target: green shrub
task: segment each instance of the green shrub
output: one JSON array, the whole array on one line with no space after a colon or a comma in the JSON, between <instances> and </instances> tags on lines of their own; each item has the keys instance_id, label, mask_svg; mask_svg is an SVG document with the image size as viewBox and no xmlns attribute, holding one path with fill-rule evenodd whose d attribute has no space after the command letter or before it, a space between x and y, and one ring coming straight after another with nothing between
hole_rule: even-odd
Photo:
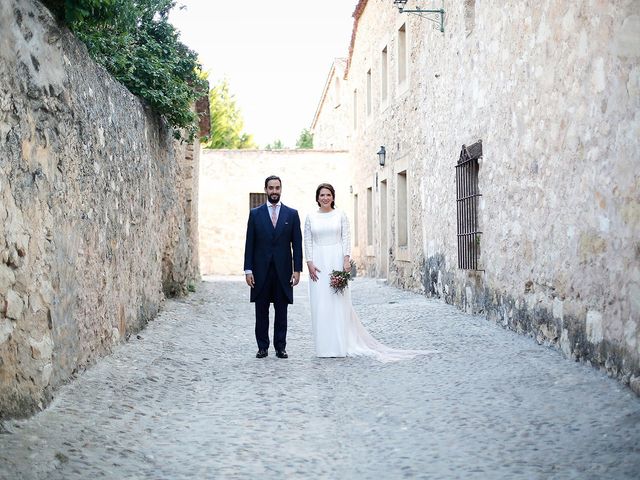
<instances>
[{"instance_id":1,"label":"green shrub","mask_svg":"<svg viewBox=\"0 0 640 480\"><path fill-rule=\"evenodd\" d=\"M164 116L170 125L175 128L176 139L181 137L180 130L184 130L189 141L194 139L198 131L198 116L192 109L194 101L208 93L208 83L199 73L201 69L196 53L180 42L178 32L168 21L169 14L176 4L174 0L45 0L44 2L59 20L67 24L77 37L85 43L92 57L133 93L144 99L154 110Z\"/></svg>"}]
</instances>

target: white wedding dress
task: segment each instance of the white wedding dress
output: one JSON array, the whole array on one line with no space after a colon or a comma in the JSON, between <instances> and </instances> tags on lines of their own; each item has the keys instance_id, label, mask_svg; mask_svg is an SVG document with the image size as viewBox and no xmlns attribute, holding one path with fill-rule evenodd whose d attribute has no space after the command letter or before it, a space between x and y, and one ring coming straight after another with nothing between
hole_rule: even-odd
<instances>
[{"instance_id":1,"label":"white wedding dress","mask_svg":"<svg viewBox=\"0 0 640 480\"><path fill-rule=\"evenodd\" d=\"M304 229L304 246L306 261L312 261L319 270L317 281L309 280L309 290L312 321L312 331L317 357L340 357L365 355L374 357L382 362L388 362L411 358L421 354L434 353L426 350L399 350L387 347L371 336L362 324L352 306L350 288L345 288L342 293L335 293L330 286L329 279L332 270L343 270L344 255L350 255L350 233L348 220L344 212L336 209L326 213L318 211L307 216Z\"/></svg>"}]
</instances>

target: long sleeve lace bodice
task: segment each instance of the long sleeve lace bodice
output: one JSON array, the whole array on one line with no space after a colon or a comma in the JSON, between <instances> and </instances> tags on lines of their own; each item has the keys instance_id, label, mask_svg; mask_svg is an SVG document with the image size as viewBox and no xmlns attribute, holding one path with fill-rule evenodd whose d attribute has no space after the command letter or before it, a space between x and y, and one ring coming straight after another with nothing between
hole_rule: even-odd
<instances>
[{"instance_id":1,"label":"long sleeve lace bodice","mask_svg":"<svg viewBox=\"0 0 640 480\"><path fill-rule=\"evenodd\" d=\"M340 244L342 248L343 256L351 255L350 245L351 245L349 221L345 213L339 210L335 210L326 213L315 212L308 215L305 221L304 232L304 248L306 261L314 261L314 245L319 246L324 246Z\"/></svg>"},{"instance_id":2,"label":"long sleeve lace bodice","mask_svg":"<svg viewBox=\"0 0 640 480\"><path fill-rule=\"evenodd\" d=\"M340 212L341 216L341 238L343 250L343 255L347 256L352 254L350 249L351 245L350 231L350 227L348 219L344 212Z\"/></svg>"},{"instance_id":3,"label":"long sleeve lace bodice","mask_svg":"<svg viewBox=\"0 0 640 480\"><path fill-rule=\"evenodd\" d=\"M307 216L305 220L303 241L304 245L304 256L306 261L313 261L313 242L311 230L311 222L310 215Z\"/></svg>"}]
</instances>

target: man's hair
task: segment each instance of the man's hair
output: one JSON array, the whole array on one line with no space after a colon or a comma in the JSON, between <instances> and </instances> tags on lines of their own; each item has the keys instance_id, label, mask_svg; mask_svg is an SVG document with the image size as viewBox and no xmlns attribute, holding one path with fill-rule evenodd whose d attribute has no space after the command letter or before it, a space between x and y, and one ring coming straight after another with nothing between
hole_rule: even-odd
<instances>
[{"instance_id":1,"label":"man's hair","mask_svg":"<svg viewBox=\"0 0 640 480\"><path fill-rule=\"evenodd\" d=\"M269 181L273 180L277 180L279 181L281 186L282 186L282 183L281 178L275 175L271 175L265 179L264 186L265 190L267 188L268 184Z\"/></svg>"}]
</instances>

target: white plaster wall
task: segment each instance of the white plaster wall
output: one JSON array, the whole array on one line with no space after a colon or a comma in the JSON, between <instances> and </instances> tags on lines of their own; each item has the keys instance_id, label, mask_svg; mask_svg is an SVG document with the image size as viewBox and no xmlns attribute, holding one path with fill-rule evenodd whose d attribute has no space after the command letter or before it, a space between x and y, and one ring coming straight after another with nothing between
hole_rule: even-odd
<instances>
[{"instance_id":1,"label":"white plaster wall","mask_svg":"<svg viewBox=\"0 0 640 480\"><path fill-rule=\"evenodd\" d=\"M350 214L347 208L349 183L348 174L349 164L347 152L341 151L298 150L214 150L202 149L200 158L199 195L200 268L202 274L239 275L243 272L244 247L247 221L249 213L249 193L264 193L264 179L271 175L278 175L282 180L282 191L281 202L299 211L302 230L307 213L318 209L315 200L315 191L319 183L331 183L336 191L336 205Z\"/></svg>"}]
</instances>

